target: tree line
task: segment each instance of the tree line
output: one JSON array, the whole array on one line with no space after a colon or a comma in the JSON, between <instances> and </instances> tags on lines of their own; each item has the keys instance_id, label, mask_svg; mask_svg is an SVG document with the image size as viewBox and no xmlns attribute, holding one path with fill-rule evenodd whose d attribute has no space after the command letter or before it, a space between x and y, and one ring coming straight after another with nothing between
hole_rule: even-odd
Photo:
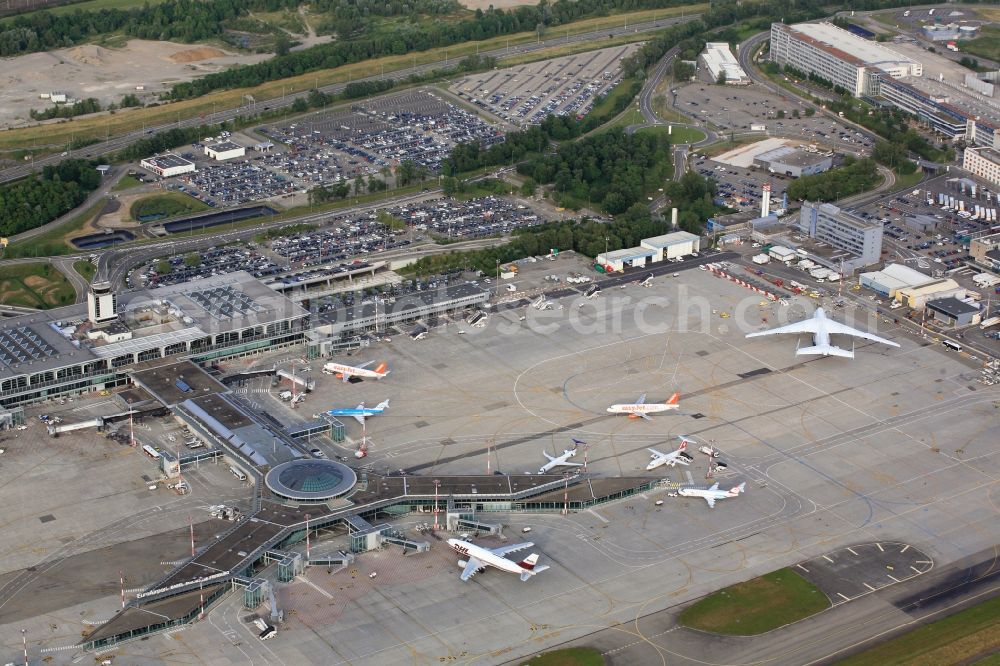
<instances>
[{"instance_id":1,"label":"tree line","mask_svg":"<svg viewBox=\"0 0 1000 666\"><path fill-rule=\"evenodd\" d=\"M848 157L843 167L817 174L802 176L794 180L787 186L786 192L790 199L828 202L870 190L876 186L880 179L875 160L868 158L858 160Z\"/></svg>"},{"instance_id":2,"label":"tree line","mask_svg":"<svg viewBox=\"0 0 1000 666\"><path fill-rule=\"evenodd\" d=\"M75 102L70 105L63 104L61 105L57 104L40 111L33 109L30 110L30 117L35 120L47 120L57 118L70 118L86 114L99 112L101 109L100 101L95 98L89 98Z\"/></svg>"},{"instance_id":3,"label":"tree line","mask_svg":"<svg viewBox=\"0 0 1000 666\"><path fill-rule=\"evenodd\" d=\"M95 164L82 160L72 159L63 161L56 165L47 165L40 174L0 187L0 236L10 236L39 227L68 212L82 203L90 192L97 188L100 182L100 175L95 169Z\"/></svg>"}]
</instances>

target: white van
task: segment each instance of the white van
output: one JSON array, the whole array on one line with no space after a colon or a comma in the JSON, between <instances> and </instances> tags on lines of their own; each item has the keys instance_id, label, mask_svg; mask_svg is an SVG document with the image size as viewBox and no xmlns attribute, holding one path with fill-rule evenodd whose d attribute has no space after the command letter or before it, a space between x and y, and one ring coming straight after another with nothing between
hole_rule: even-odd
<instances>
[{"instance_id":1,"label":"white van","mask_svg":"<svg viewBox=\"0 0 1000 666\"><path fill-rule=\"evenodd\" d=\"M243 472L234 466L230 466L229 468L232 474L241 481L247 481L247 475Z\"/></svg>"}]
</instances>

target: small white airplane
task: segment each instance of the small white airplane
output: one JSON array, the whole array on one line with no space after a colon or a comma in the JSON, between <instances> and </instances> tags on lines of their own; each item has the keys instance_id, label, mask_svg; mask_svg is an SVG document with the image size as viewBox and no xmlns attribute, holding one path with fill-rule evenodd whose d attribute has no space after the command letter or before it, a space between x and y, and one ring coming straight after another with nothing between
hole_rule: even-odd
<instances>
[{"instance_id":1,"label":"small white airplane","mask_svg":"<svg viewBox=\"0 0 1000 666\"><path fill-rule=\"evenodd\" d=\"M770 330L747 334L745 338L750 338L769 335L792 333L812 333L813 346L796 349L796 356L803 355L810 355L837 356L847 358L854 358L854 351L840 348L830 343L831 334L845 335L865 339L899 348L899 344L872 334L852 328L828 318L822 308L818 308L812 317L799 322L775 328Z\"/></svg>"},{"instance_id":2,"label":"small white airplane","mask_svg":"<svg viewBox=\"0 0 1000 666\"><path fill-rule=\"evenodd\" d=\"M375 407L365 407L364 403L359 404L357 408L342 408L329 410L327 413L333 416L351 416L363 425L367 417L382 414L389 406L389 399L380 403Z\"/></svg>"},{"instance_id":3,"label":"small white airplane","mask_svg":"<svg viewBox=\"0 0 1000 666\"><path fill-rule=\"evenodd\" d=\"M569 466L582 466L582 463L569 462L568 459L576 455L578 446L585 443L573 438L574 448L570 449L565 449L562 455L558 456L554 456L547 453L544 449L543 454L549 461L539 469L539 473L543 474L556 467Z\"/></svg>"},{"instance_id":4,"label":"small white airplane","mask_svg":"<svg viewBox=\"0 0 1000 666\"><path fill-rule=\"evenodd\" d=\"M332 374L346 382L353 376L369 379L380 379L385 377L390 371L384 362L380 364L372 370L366 369L375 362L370 361L358 366L352 366L331 362L324 364L322 372L326 374Z\"/></svg>"},{"instance_id":5,"label":"small white airplane","mask_svg":"<svg viewBox=\"0 0 1000 666\"><path fill-rule=\"evenodd\" d=\"M615 414L628 414L629 418L642 418L650 421L649 414L672 410L677 410L679 407L679 393L675 392L665 403L645 403L646 394L642 394L636 402L631 404L614 404L607 408L607 412Z\"/></svg>"},{"instance_id":6,"label":"small white airplane","mask_svg":"<svg viewBox=\"0 0 1000 666\"><path fill-rule=\"evenodd\" d=\"M706 489L696 488L679 488L678 495L686 497L699 497L705 499L711 509L715 507L715 501L735 497L745 490L746 482L737 485L725 491L719 490L719 484L717 483Z\"/></svg>"},{"instance_id":7,"label":"small white airplane","mask_svg":"<svg viewBox=\"0 0 1000 666\"><path fill-rule=\"evenodd\" d=\"M488 549L460 539L453 538L448 540L448 545L460 555L467 557L467 560L459 560L458 564L464 568L460 577L462 581L467 581L478 573L482 572L488 567L496 568L507 572L519 574L521 581L525 582L542 571L549 569L547 565L537 566L538 555L533 553L520 562L513 562L504 555L533 547L533 542L526 542L504 546L494 549Z\"/></svg>"},{"instance_id":8,"label":"small white airplane","mask_svg":"<svg viewBox=\"0 0 1000 666\"><path fill-rule=\"evenodd\" d=\"M676 464L689 465L689 460L683 455L687 447L689 440L681 436L681 442L678 448L674 451L667 453L663 453L651 448L647 449L651 454L652 459L646 468L647 472L665 464L673 468Z\"/></svg>"}]
</instances>

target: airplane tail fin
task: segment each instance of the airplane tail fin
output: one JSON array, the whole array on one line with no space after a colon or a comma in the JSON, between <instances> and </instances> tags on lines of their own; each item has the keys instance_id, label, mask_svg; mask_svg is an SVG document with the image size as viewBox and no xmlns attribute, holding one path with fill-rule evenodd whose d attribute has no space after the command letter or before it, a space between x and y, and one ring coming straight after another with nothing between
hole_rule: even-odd
<instances>
[{"instance_id":1,"label":"airplane tail fin","mask_svg":"<svg viewBox=\"0 0 1000 666\"><path fill-rule=\"evenodd\" d=\"M387 363L381 362L374 370L374 372L385 375L389 373Z\"/></svg>"},{"instance_id":2,"label":"airplane tail fin","mask_svg":"<svg viewBox=\"0 0 1000 666\"><path fill-rule=\"evenodd\" d=\"M680 451L685 451L687 447L687 443L688 443L687 439L682 436L680 445L679 445L677 450Z\"/></svg>"},{"instance_id":3,"label":"airplane tail fin","mask_svg":"<svg viewBox=\"0 0 1000 666\"><path fill-rule=\"evenodd\" d=\"M739 486L736 486L730 489L729 494L732 496L738 496L741 492L745 492L746 482L742 482Z\"/></svg>"},{"instance_id":4,"label":"airplane tail fin","mask_svg":"<svg viewBox=\"0 0 1000 666\"><path fill-rule=\"evenodd\" d=\"M389 399L387 399L377 405L376 409L383 410L388 408L389 406Z\"/></svg>"},{"instance_id":5,"label":"airplane tail fin","mask_svg":"<svg viewBox=\"0 0 1000 666\"><path fill-rule=\"evenodd\" d=\"M666 404L671 405L679 405L679 392L675 392L666 402Z\"/></svg>"},{"instance_id":6,"label":"airplane tail fin","mask_svg":"<svg viewBox=\"0 0 1000 666\"><path fill-rule=\"evenodd\" d=\"M828 345L819 345L801 348L796 349L796 356L809 355L820 355L829 356L829 355L847 358L854 358L854 354L853 350L846 350L836 346L827 344Z\"/></svg>"},{"instance_id":7,"label":"airplane tail fin","mask_svg":"<svg viewBox=\"0 0 1000 666\"><path fill-rule=\"evenodd\" d=\"M534 553L528 555L525 559L518 563L522 568L530 570L534 570L537 562L539 558L538 554Z\"/></svg>"}]
</instances>

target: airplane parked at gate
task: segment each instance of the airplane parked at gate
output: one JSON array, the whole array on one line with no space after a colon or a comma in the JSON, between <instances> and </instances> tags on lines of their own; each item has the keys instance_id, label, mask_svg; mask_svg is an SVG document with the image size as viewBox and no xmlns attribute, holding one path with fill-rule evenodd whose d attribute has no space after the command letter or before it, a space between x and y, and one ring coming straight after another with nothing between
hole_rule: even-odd
<instances>
[{"instance_id":1,"label":"airplane parked at gate","mask_svg":"<svg viewBox=\"0 0 1000 666\"><path fill-rule=\"evenodd\" d=\"M686 497L699 497L705 499L711 509L715 507L715 501L735 497L745 490L745 481L737 486L735 486L725 491L719 490L719 485L717 482L708 489L694 488L679 488L678 495Z\"/></svg>"},{"instance_id":2,"label":"airplane parked at gate","mask_svg":"<svg viewBox=\"0 0 1000 666\"><path fill-rule=\"evenodd\" d=\"M505 555L532 547L533 542L526 542L508 545L493 549L488 549L460 539L454 538L448 540L448 545L459 554L468 558L467 560L459 560L458 564L464 568L460 577L462 581L467 581L478 573L482 572L488 567L496 568L507 572L519 574L521 581L525 582L542 571L549 569L547 565L537 566L538 555L533 553L520 562L515 562L506 558Z\"/></svg>"},{"instance_id":3,"label":"airplane parked at gate","mask_svg":"<svg viewBox=\"0 0 1000 666\"><path fill-rule=\"evenodd\" d=\"M647 449L652 455L652 459L646 468L647 472L665 464L673 468L676 464L689 465L690 463L685 454L687 446L689 440L681 436L681 442L678 448L674 451L667 453L663 453L651 448Z\"/></svg>"},{"instance_id":4,"label":"airplane parked at gate","mask_svg":"<svg viewBox=\"0 0 1000 666\"><path fill-rule=\"evenodd\" d=\"M614 404L607 408L607 412L615 414L628 414L629 418L642 418L650 421L649 414L672 410L677 410L679 407L679 393L675 392L665 403L646 403L646 394L642 394L636 402L631 404Z\"/></svg>"},{"instance_id":5,"label":"airplane parked at gate","mask_svg":"<svg viewBox=\"0 0 1000 666\"><path fill-rule=\"evenodd\" d=\"M582 466L582 463L569 462L568 459L576 455L578 446L584 443L573 438L574 448L570 449L565 449L562 455L558 456L553 456L547 453L544 449L542 454L550 461L544 465L539 469L539 473L543 474L556 467L567 466Z\"/></svg>"},{"instance_id":6,"label":"airplane parked at gate","mask_svg":"<svg viewBox=\"0 0 1000 666\"><path fill-rule=\"evenodd\" d=\"M898 343L880 337L845 325L827 318L823 308L818 308L812 318L765 331L747 334L745 338L750 338L769 335L792 333L811 333L813 342L812 346L796 349L796 356L803 355L820 355L827 356L832 355L847 358L854 358L854 350L846 350L831 344L830 339L831 334L845 335L865 339L895 347L901 347Z\"/></svg>"},{"instance_id":7,"label":"airplane parked at gate","mask_svg":"<svg viewBox=\"0 0 1000 666\"><path fill-rule=\"evenodd\" d=\"M379 403L376 407L367 408L363 403L359 404L357 408L345 408L329 410L327 413L333 416L348 416L352 417L362 424L364 424L366 417L382 414L389 406L389 399Z\"/></svg>"},{"instance_id":8,"label":"airplane parked at gate","mask_svg":"<svg viewBox=\"0 0 1000 666\"><path fill-rule=\"evenodd\" d=\"M326 374L333 374L338 378L342 378L345 383L353 376L369 379L380 379L385 377L390 371L384 362L378 365L374 370L366 369L375 362L370 361L359 366L352 366L331 362L324 364L322 371Z\"/></svg>"}]
</instances>

